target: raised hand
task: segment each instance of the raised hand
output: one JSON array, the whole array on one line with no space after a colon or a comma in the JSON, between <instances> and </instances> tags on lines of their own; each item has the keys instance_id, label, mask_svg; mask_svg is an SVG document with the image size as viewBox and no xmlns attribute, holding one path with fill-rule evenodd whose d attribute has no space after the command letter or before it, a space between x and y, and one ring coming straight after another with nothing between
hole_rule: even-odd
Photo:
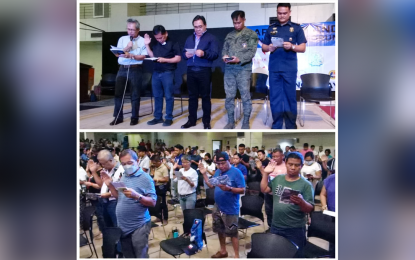
<instances>
[{"instance_id":1,"label":"raised hand","mask_svg":"<svg viewBox=\"0 0 415 260\"><path fill-rule=\"evenodd\" d=\"M207 171L203 164L201 160L199 161L199 165L198 165L200 173L205 174L206 174Z\"/></svg>"},{"instance_id":2,"label":"raised hand","mask_svg":"<svg viewBox=\"0 0 415 260\"><path fill-rule=\"evenodd\" d=\"M151 39L149 35L147 34L145 34L144 37L144 43L145 45L149 45L151 43Z\"/></svg>"},{"instance_id":3,"label":"raised hand","mask_svg":"<svg viewBox=\"0 0 415 260\"><path fill-rule=\"evenodd\" d=\"M97 171L99 167L97 163L96 164L93 160L89 160L87 164L88 169L92 172L96 172Z\"/></svg>"},{"instance_id":4,"label":"raised hand","mask_svg":"<svg viewBox=\"0 0 415 260\"><path fill-rule=\"evenodd\" d=\"M104 181L107 186L110 186L111 182L112 184L112 179L107 172L103 171L101 171L101 177L103 181Z\"/></svg>"}]
</instances>

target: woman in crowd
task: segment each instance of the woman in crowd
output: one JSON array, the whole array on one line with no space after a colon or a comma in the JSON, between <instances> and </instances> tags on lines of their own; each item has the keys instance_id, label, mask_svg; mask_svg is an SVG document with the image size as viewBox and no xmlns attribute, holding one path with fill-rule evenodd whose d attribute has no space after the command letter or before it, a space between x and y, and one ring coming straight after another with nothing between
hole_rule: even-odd
<instances>
[{"instance_id":1,"label":"woman in crowd","mask_svg":"<svg viewBox=\"0 0 415 260\"><path fill-rule=\"evenodd\" d=\"M191 155L184 155L181 159L183 168L179 170L182 174L181 178L178 178L178 191L180 204L183 211L186 209L194 209L196 201L196 191L198 180L198 175L196 171L190 167L191 163ZM178 167L177 163L175 163L174 168Z\"/></svg>"},{"instance_id":2,"label":"woman in crowd","mask_svg":"<svg viewBox=\"0 0 415 260\"><path fill-rule=\"evenodd\" d=\"M207 171L207 175L209 179L213 176L216 170L216 166L214 162L212 161L210 153L206 153L204 157L204 161L202 161L202 162L204 166ZM204 186L205 190L210 189L204 181Z\"/></svg>"},{"instance_id":3,"label":"woman in crowd","mask_svg":"<svg viewBox=\"0 0 415 260\"><path fill-rule=\"evenodd\" d=\"M305 155L304 161L304 165L301 169L301 174L305 177L313 184L313 187L315 190L316 184L320 179L321 181L322 171L321 167L319 163L315 162L313 152L307 152Z\"/></svg>"}]
</instances>

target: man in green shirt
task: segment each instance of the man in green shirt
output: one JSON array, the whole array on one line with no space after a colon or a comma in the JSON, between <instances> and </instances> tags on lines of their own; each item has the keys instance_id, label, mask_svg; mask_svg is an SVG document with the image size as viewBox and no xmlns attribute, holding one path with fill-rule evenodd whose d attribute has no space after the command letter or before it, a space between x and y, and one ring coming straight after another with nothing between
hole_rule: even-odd
<instances>
[{"instance_id":1,"label":"man in green shirt","mask_svg":"<svg viewBox=\"0 0 415 260\"><path fill-rule=\"evenodd\" d=\"M273 198L273 215L272 224L270 232L274 234L280 235L292 241L298 248L297 256L302 258L302 251L306 242L305 230L306 220L306 214L314 211L314 191L310 182L300 175L300 171L304 161L302 154L298 152L292 152L287 155L286 160L287 174L277 175L272 181L268 182L268 173L264 172L261 184L261 191L265 193L272 192Z\"/></svg>"},{"instance_id":2,"label":"man in green shirt","mask_svg":"<svg viewBox=\"0 0 415 260\"><path fill-rule=\"evenodd\" d=\"M250 85L252 69L252 60L255 55L257 50L258 36L253 30L247 28L244 23L246 19L244 11L238 10L231 14L235 30L231 32L226 36L222 52L222 58L225 63L224 83L224 87L226 95L225 107L228 115L228 122L224 129L231 129L235 128L234 110L235 108L235 98L237 90L239 89L243 105L243 109L244 117L241 129L250 129L249 120L252 108L250 89Z\"/></svg>"}]
</instances>

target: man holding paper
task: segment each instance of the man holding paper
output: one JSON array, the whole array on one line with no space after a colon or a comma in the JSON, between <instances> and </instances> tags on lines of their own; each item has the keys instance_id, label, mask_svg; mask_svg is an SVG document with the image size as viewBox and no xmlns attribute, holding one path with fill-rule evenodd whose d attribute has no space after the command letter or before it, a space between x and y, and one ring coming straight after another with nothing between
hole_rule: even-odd
<instances>
[{"instance_id":1,"label":"man holding paper","mask_svg":"<svg viewBox=\"0 0 415 260\"><path fill-rule=\"evenodd\" d=\"M151 230L151 218L147 207L154 207L157 199L154 183L150 175L141 170L138 164L138 157L136 153L129 149L122 151L119 157L125 172L121 178L120 182L125 184L125 188L117 184L113 184L113 180L106 173L100 175L110 190L112 195L118 199L116 211L118 226L122 231L122 235L120 240L125 258L148 258L148 237Z\"/></svg>"},{"instance_id":2,"label":"man holding paper","mask_svg":"<svg viewBox=\"0 0 415 260\"><path fill-rule=\"evenodd\" d=\"M270 26L265 34L262 47L263 52L271 52L269 60L269 85L271 108L273 119L272 129L282 129L284 119L285 117L285 125L286 129L296 129L297 106L296 95L297 61L297 52L304 53L306 49L306 39L303 30L300 25L290 21L291 7L290 3L279 3L277 7L277 17L278 21Z\"/></svg>"},{"instance_id":3,"label":"man holding paper","mask_svg":"<svg viewBox=\"0 0 415 260\"><path fill-rule=\"evenodd\" d=\"M138 124L138 120L140 104L140 93L142 78L142 66L143 60L147 54L146 47L144 43L144 39L139 35L140 27L140 23L134 19L127 19L127 28L128 36L122 36L118 41L117 47L122 49L125 54L114 54L118 58L118 62L120 66L116 78L114 99L115 103L113 117L114 115L114 119L109 125L116 125L123 122L123 113L124 91L126 87L126 83L131 87L131 99L132 113L130 125L134 125Z\"/></svg>"},{"instance_id":4,"label":"man holding paper","mask_svg":"<svg viewBox=\"0 0 415 260\"><path fill-rule=\"evenodd\" d=\"M188 122L180 127L183 128L188 128L196 125L198 104L199 94L202 99L203 119L204 129L211 129L210 123L211 119L211 88L212 66L213 61L218 58L218 42L215 36L207 32L206 20L205 20L204 16L197 15L193 20L194 33L188 37L185 43L183 51L183 57L187 62L187 83L189 95L189 113Z\"/></svg>"},{"instance_id":5,"label":"man holding paper","mask_svg":"<svg viewBox=\"0 0 415 260\"><path fill-rule=\"evenodd\" d=\"M177 67L177 62L178 64L181 60L179 43L173 41L168 37L168 33L162 25L156 25L153 29L153 34L157 42L151 45L151 39L149 35L145 33L144 40L149 56L153 58L157 58L152 77L152 90L155 101L154 119L147 122L148 125L153 125L163 123L163 126L168 126L172 125L174 101L174 73ZM165 122L162 117L163 103L163 92L166 100L166 111Z\"/></svg>"},{"instance_id":6,"label":"man holding paper","mask_svg":"<svg viewBox=\"0 0 415 260\"><path fill-rule=\"evenodd\" d=\"M298 152L292 152L287 155L286 162L286 167L287 173L278 175L269 182L268 171L264 171L261 183L261 191L265 193L272 192L273 198L273 210L272 223L270 232L285 237L298 246L298 251L297 256L302 259L302 249L304 248L306 241L305 231L306 215L314 210L314 192L310 182L300 175L300 171L303 165L304 161L302 154Z\"/></svg>"}]
</instances>

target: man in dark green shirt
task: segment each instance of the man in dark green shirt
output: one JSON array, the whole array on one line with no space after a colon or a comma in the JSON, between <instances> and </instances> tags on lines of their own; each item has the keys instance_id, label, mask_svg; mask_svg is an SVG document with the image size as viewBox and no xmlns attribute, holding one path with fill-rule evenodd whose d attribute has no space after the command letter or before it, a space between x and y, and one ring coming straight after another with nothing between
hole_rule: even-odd
<instances>
[{"instance_id":1,"label":"man in dark green shirt","mask_svg":"<svg viewBox=\"0 0 415 260\"><path fill-rule=\"evenodd\" d=\"M283 236L292 241L298 248L297 256L302 258L302 251L306 242L305 230L306 220L306 214L314 211L314 191L310 182L300 175L300 171L304 161L302 154L298 152L292 152L287 155L286 160L287 174L277 175L272 181L268 182L268 173L264 172L261 183L261 191L265 193L272 192L273 198L273 216L271 229L271 233Z\"/></svg>"},{"instance_id":2,"label":"man in dark green shirt","mask_svg":"<svg viewBox=\"0 0 415 260\"><path fill-rule=\"evenodd\" d=\"M224 85L226 96L225 107L228 114L228 122L224 129L231 129L235 128L234 109L235 109L234 100L238 88L241 95L243 105L244 121L243 119L242 129L249 129L249 119L252 108L250 89L250 84L252 69L252 59L255 55L257 50L258 37L255 32L245 27L244 23L246 19L244 11L238 10L231 14L235 30L231 32L226 36L222 52L222 58L225 63Z\"/></svg>"}]
</instances>

